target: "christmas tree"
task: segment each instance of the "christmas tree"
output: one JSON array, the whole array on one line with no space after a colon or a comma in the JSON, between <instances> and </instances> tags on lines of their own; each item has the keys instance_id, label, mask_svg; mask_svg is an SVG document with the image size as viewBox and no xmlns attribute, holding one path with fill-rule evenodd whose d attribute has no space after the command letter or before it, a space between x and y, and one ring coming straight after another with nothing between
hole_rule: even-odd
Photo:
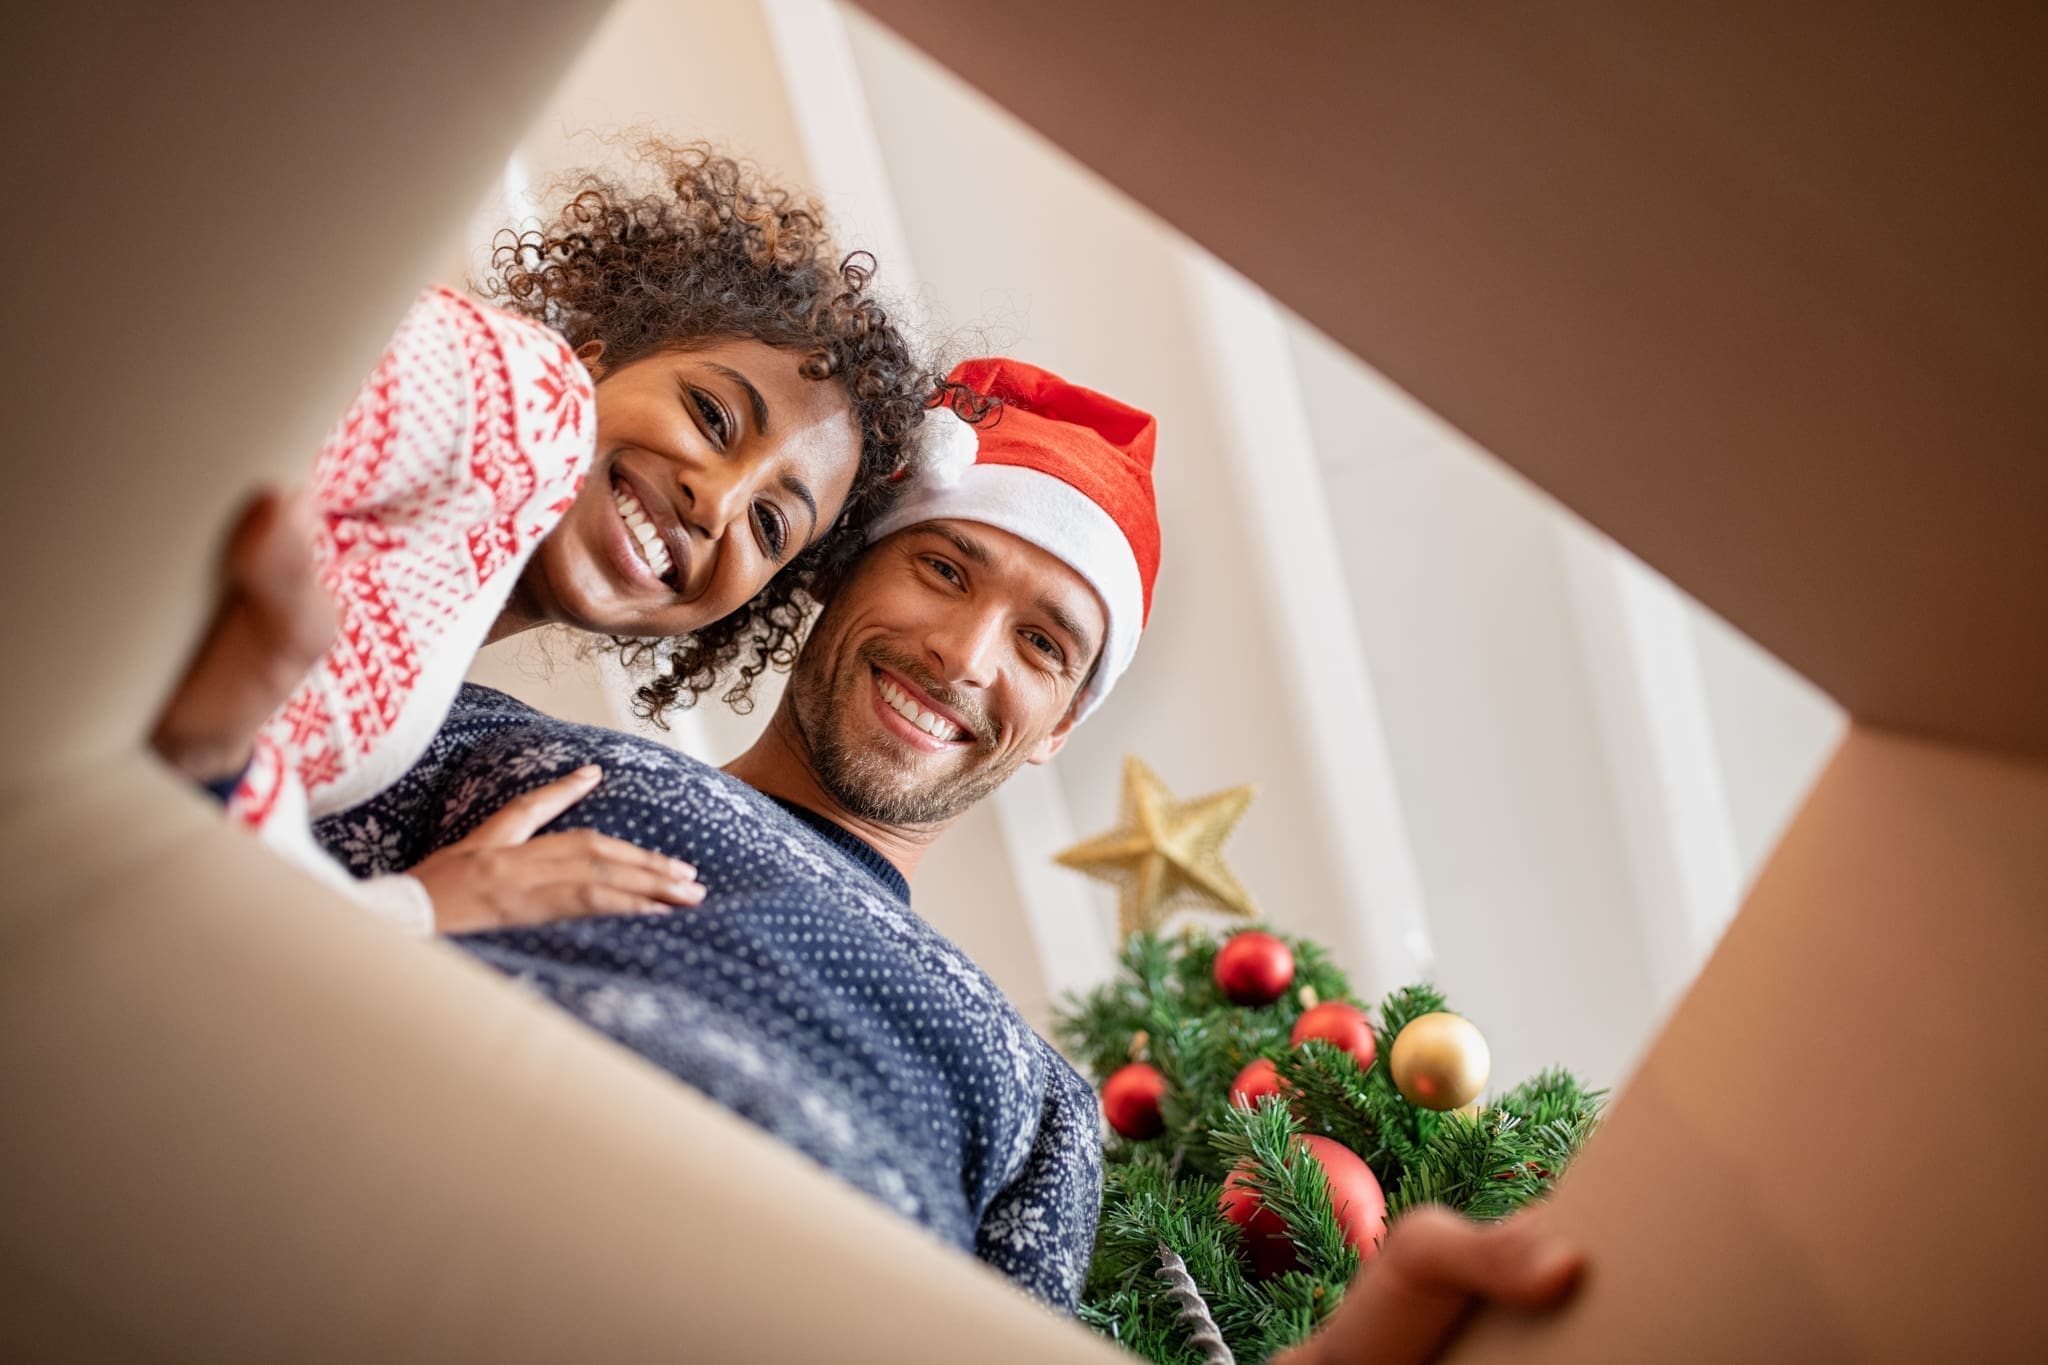
<instances>
[{"instance_id":1,"label":"christmas tree","mask_svg":"<svg viewBox=\"0 0 2048 1365\"><path fill-rule=\"evenodd\" d=\"M1221 941L1195 932L1169 938L1142 928L1126 938L1119 977L1082 1000L1069 997L1057 1025L1062 1046L1101 1083L1110 1126L1103 1212L1081 1316L1129 1349L1163 1365L1261 1361L1306 1337L1331 1311L1388 1226L1418 1204L1439 1203L1477 1219L1499 1219L1549 1190L1596 1122L1601 1097L1563 1070L1549 1071L1476 1105L1489 1066L1484 1039L1427 984L1400 989L1368 1011L1318 945L1253 929Z\"/></svg>"}]
</instances>

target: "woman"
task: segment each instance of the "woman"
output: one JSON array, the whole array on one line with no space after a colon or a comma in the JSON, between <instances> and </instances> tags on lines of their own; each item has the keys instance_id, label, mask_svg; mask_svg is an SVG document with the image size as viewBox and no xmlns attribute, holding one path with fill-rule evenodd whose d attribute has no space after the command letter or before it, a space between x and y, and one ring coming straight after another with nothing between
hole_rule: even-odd
<instances>
[{"instance_id":1,"label":"woman","mask_svg":"<svg viewBox=\"0 0 2048 1365\"><path fill-rule=\"evenodd\" d=\"M437 290L418 301L321 454L307 499L260 501L230 539L221 612L152 736L167 760L226 793L231 813L306 864L342 878L306 835L309 818L363 801L411 766L437 728L478 645L548 623L594 632L655 669L636 700L653 719L730 679L723 699L743 709L761 672L789 663L811 582L859 548L861 521L887 497L932 390L930 374L869 292L867 257L838 258L815 205L706 147L648 141L630 149L655 188L596 172L571 177L564 205L539 229L501 235L481 293L501 309ZM557 783L481 844L450 848L406 877L350 886L365 903L422 933L695 903L703 894L687 866L594 836L527 837L597 781L594 772Z\"/></svg>"}]
</instances>

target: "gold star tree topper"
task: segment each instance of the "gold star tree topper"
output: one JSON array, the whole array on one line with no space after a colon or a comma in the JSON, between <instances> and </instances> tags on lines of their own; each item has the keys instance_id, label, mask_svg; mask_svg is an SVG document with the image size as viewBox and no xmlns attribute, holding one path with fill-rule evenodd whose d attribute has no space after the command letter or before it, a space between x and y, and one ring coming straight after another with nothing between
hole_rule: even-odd
<instances>
[{"instance_id":1,"label":"gold star tree topper","mask_svg":"<svg viewBox=\"0 0 2048 1365\"><path fill-rule=\"evenodd\" d=\"M1222 859L1221 846L1251 802L1255 789L1244 785L1185 801L1176 801L1157 776L1137 757L1126 758L1120 828L1085 841L1056 855L1057 863L1119 886L1121 931L1126 936L1141 929L1157 929L1181 904L1204 904L1236 917L1257 918L1252 900Z\"/></svg>"}]
</instances>

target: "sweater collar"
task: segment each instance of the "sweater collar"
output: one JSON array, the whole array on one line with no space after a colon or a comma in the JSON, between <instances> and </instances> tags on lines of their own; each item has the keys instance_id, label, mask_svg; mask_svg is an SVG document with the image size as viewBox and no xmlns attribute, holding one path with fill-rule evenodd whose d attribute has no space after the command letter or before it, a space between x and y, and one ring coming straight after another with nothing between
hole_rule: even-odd
<instances>
[{"instance_id":1,"label":"sweater collar","mask_svg":"<svg viewBox=\"0 0 2048 1365\"><path fill-rule=\"evenodd\" d=\"M839 851L865 870L887 891L907 905L910 900L910 886L899 869L876 849L824 815L777 796L770 796L777 805L813 830Z\"/></svg>"}]
</instances>

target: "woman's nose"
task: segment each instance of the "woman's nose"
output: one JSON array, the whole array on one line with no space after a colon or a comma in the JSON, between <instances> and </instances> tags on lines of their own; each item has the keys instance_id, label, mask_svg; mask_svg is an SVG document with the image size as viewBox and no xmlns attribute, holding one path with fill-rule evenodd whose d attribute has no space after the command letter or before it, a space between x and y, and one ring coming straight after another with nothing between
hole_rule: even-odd
<instances>
[{"instance_id":1,"label":"woman's nose","mask_svg":"<svg viewBox=\"0 0 2048 1365\"><path fill-rule=\"evenodd\" d=\"M689 523L707 541L717 541L736 520L744 516L753 498L754 480L731 470L714 468L698 471L683 482L690 504Z\"/></svg>"}]
</instances>

